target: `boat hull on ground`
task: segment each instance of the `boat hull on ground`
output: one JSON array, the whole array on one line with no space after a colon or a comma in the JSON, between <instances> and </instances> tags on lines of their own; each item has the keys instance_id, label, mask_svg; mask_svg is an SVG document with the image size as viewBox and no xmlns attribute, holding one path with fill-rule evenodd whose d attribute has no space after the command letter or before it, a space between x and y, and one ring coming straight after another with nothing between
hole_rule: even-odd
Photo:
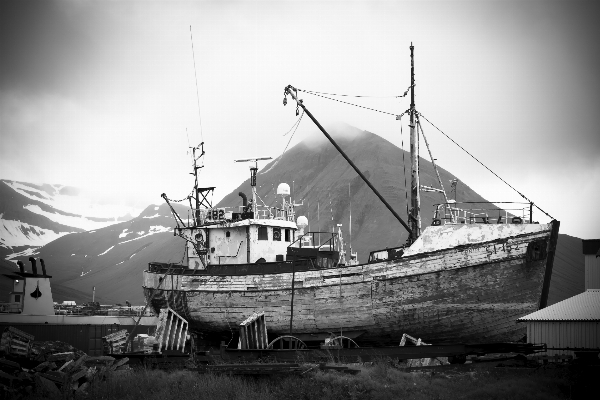
<instances>
[{"instance_id":1,"label":"boat hull on ground","mask_svg":"<svg viewBox=\"0 0 600 400\"><path fill-rule=\"evenodd\" d=\"M515 320L537 310L541 304L543 288L549 284L550 275L546 269L551 267L559 224L555 221L529 233L407 256L399 259L347 267L295 272L294 283L292 334L317 340L330 333L357 337L358 342L374 344L397 344L404 332L432 343L450 342L492 342L521 340L526 330ZM230 337L239 324L254 312L264 311L269 334L274 337L290 333L292 290L292 273L235 276L195 275L193 271L167 275L163 272L149 270L144 272L144 291L156 311L168 305L189 321L192 329L210 336Z\"/></svg>"}]
</instances>

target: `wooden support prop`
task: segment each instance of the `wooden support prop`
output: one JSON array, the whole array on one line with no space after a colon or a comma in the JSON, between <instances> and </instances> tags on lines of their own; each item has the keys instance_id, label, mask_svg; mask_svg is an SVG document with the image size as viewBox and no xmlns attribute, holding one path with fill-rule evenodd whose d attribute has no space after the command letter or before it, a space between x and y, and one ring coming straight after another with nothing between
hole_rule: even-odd
<instances>
[{"instance_id":1,"label":"wooden support prop","mask_svg":"<svg viewBox=\"0 0 600 400\"><path fill-rule=\"evenodd\" d=\"M238 345L238 349L266 349L268 346L268 339L265 319L263 310L258 313L254 313L240 324L240 339Z\"/></svg>"},{"instance_id":2,"label":"wooden support prop","mask_svg":"<svg viewBox=\"0 0 600 400\"><path fill-rule=\"evenodd\" d=\"M185 349L185 344L188 328L188 322L182 317L169 307L164 309L161 309L156 329L155 338L158 343L158 351L160 352L164 350L177 350L181 349L183 353Z\"/></svg>"}]
</instances>

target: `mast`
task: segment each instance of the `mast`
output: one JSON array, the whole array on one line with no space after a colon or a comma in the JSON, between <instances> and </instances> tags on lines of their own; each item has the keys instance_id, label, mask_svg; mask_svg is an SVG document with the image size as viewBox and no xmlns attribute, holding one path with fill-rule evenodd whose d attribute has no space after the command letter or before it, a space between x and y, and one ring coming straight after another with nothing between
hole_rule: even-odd
<instances>
[{"instance_id":1,"label":"mast","mask_svg":"<svg viewBox=\"0 0 600 400\"><path fill-rule=\"evenodd\" d=\"M415 112L414 90L415 86L414 81L414 47L411 42L410 50L411 52L411 94L410 117L410 142L411 164L411 207L408 218L408 223L410 227L410 237L409 237L411 244L420 236L421 232L420 202L420 194L419 190L420 186L419 175L419 136L415 124Z\"/></svg>"}]
</instances>

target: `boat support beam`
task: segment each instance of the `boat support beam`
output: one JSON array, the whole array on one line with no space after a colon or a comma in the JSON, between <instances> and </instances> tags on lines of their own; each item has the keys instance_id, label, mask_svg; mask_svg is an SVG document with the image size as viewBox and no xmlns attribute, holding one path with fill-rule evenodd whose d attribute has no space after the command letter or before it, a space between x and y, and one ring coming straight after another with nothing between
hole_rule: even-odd
<instances>
[{"instance_id":1,"label":"boat support beam","mask_svg":"<svg viewBox=\"0 0 600 400\"><path fill-rule=\"evenodd\" d=\"M383 203L408 232L410 237L412 237L412 230L408 225L396 212L391 206L376 189L339 146L316 119L312 114L303 104L302 100L297 100L297 91L293 86L289 85L284 90L285 95L289 94L297 103L327 138L350 165Z\"/></svg>"}]
</instances>

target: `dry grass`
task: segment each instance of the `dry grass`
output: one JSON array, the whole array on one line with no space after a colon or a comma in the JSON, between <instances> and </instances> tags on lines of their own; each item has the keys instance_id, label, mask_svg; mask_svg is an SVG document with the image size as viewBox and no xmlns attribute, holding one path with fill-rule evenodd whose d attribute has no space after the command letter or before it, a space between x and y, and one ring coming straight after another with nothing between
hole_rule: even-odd
<instances>
[{"instance_id":1,"label":"dry grass","mask_svg":"<svg viewBox=\"0 0 600 400\"><path fill-rule=\"evenodd\" d=\"M138 370L126 376L113 376L107 381L90 387L88 399L161 399L244 399L278 400L313 399L324 400L345 399L507 399L514 400L586 398L584 395L590 388L581 386L581 373L565 367L559 368L554 367L537 369L485 368L455 373L438 373L404 372L383 361L370 366L351 366L362 370L358 375L349 375L338 372L313 370L301 376L273 377L245 377L204 374L188 371L167 372L156 370ZM590 380L584 380L585 384L598 384ZM591 389L599 392L597 387Z\"/></svg>"}]
</instances>

